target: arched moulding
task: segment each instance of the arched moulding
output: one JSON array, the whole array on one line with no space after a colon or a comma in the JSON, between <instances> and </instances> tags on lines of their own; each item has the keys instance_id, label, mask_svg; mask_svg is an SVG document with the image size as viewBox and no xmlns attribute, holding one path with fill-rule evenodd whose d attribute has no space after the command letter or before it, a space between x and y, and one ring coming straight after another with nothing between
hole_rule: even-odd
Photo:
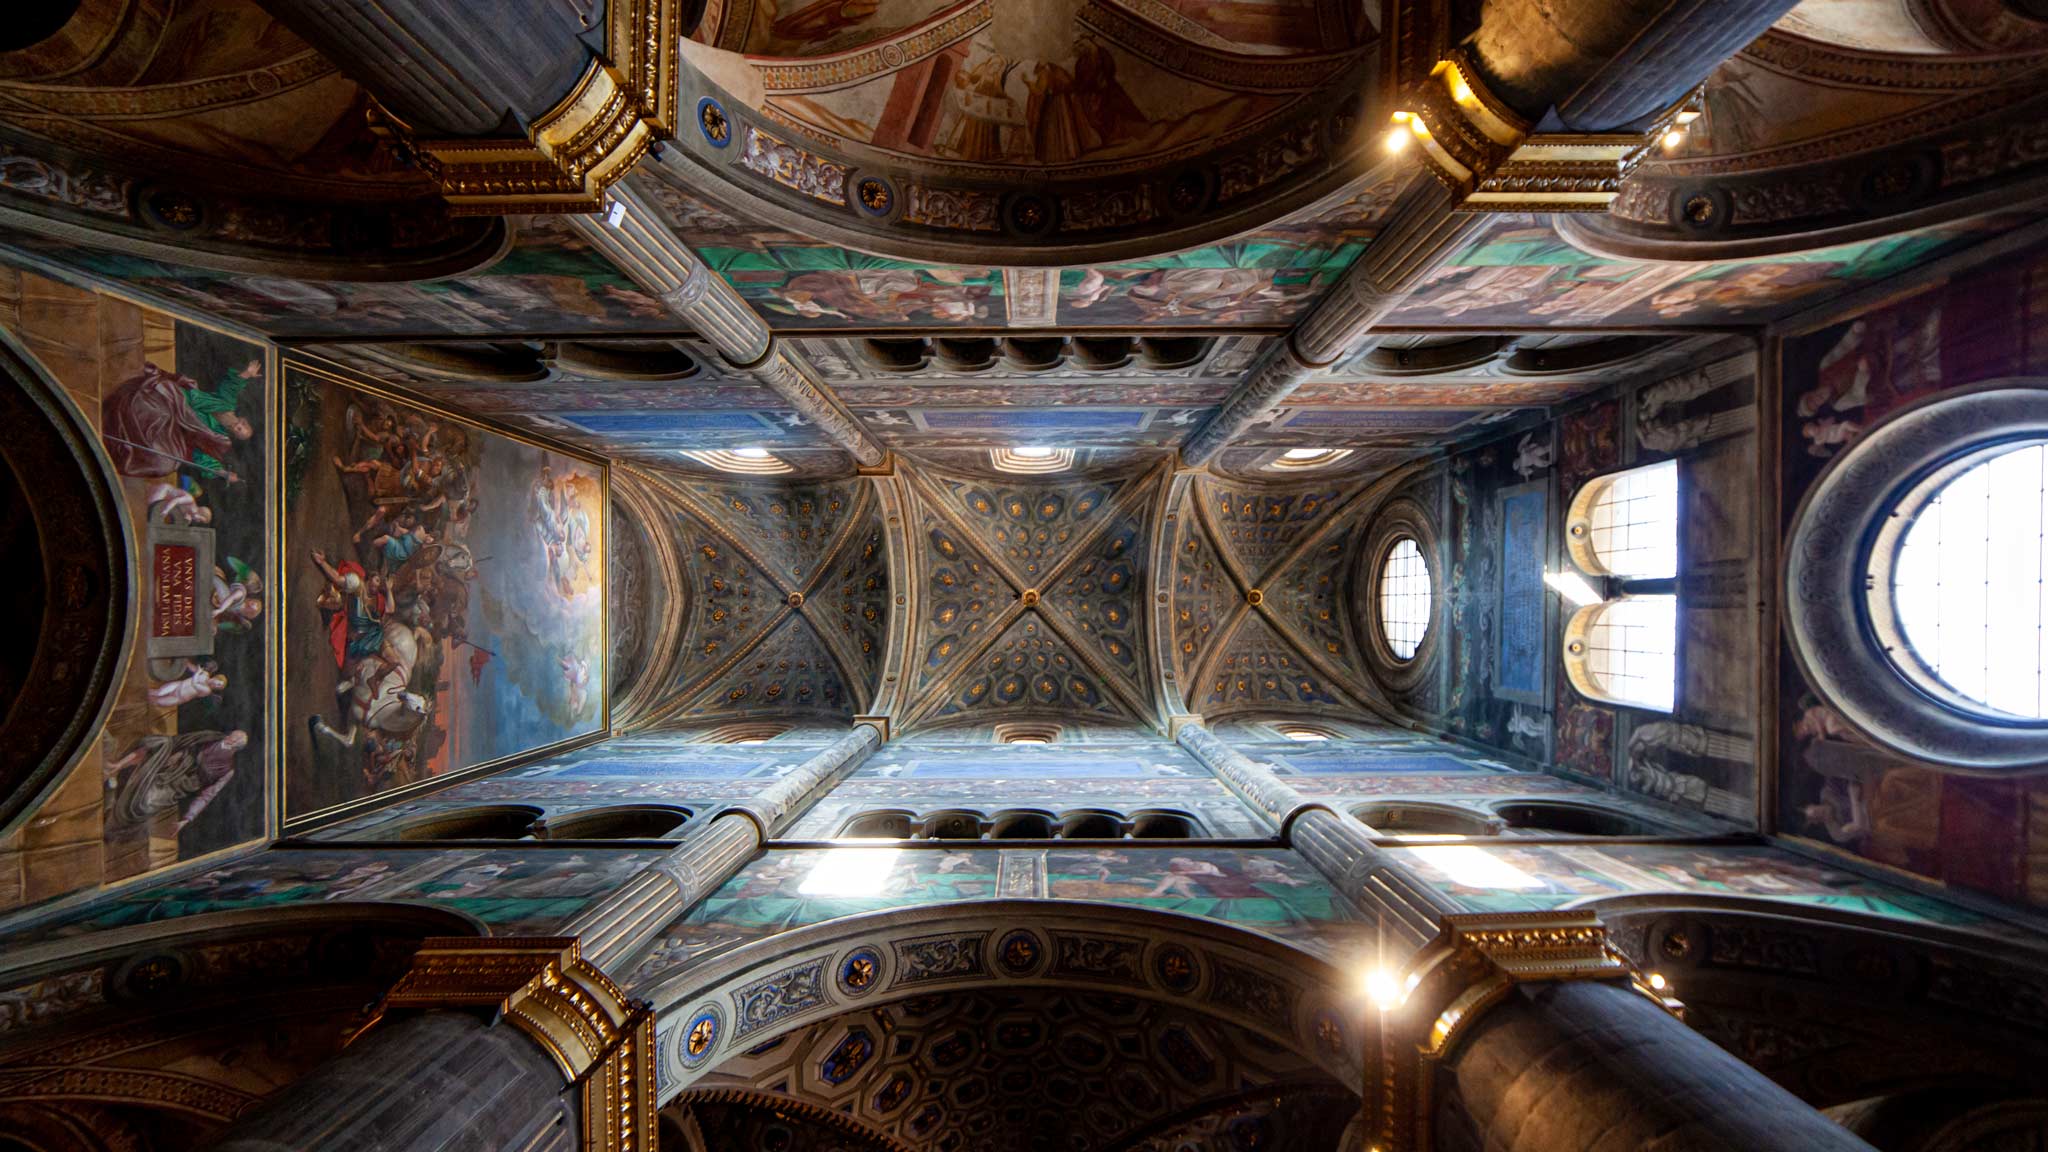
<instances>
[{"instance_id":1,"label":"arched moulding","mask_svg":"<svg viewBox=\"0 0 2048 1152\"><path fill-rule=\"evenodd\" d=\"M1807 683L1857 731L1892 752L1961 772L1996 773L2048 767L2048 721L1998 720L1935 696L1900 669L1886 649L1904 640L1881 632L1871 610L1869 581L1874 553L1897 533L1896 506L1931 477L1988 446L2048 439L2048 380L2003 379L1935 395L1906 407L1869 431L1825 468L1793 514L1783 569L1783 607L1790 649Z\"/></svg>"},{"instance_id":2,"label":"arched moulding","mask_svg":"<svg viewBox=\"0 0 2048 1152\"><path fill-rule=\"evenodd\" d=\"M1328 962L1266 937L1218 922L1130 906L1044 900L994 900L857 915L792 930L691 967L635 994L652 1000L658 1013L657 1044L662 1102L672 1099L727 1058L829 1017L927 994L1023 987L1065 988L1176 1003L1299 1052L1344 1085L1363 1083L1366 1000L1346 991L1356 983Z\"/></svg>"},{"instance_id":3,"label":"arched moulding","mask_svg":"<svg viewBox=\"0 0 2048 1152\"><path fill-rule=\"evenodd\" d=\"M1521 835L1588 837L1621 837L1678 834L1678 830L1638 815L1604 805L1575 801L1545 800L1515 800L1496 803L1491 806L1501 825L1509 832Z\"/></svg>"},{"instance_id":4,"label":"arched moulding","mask_svg":"<svg viewBox=\"0 0 2048 1152\"><path fill-rule=\"evenodd\" d=\"M439 279L478 272L496 263L512 246L515 231L506 217L448 218L438 197L413 202L336 204L232 200L212 190L175 191L138 186L136 180L93 173L124 191L110 194L100 211L84 211L66 202L0 191L0 226L61 242L218 272L315 281L399 282ZM229 227L227 221L296 220L288 235L249 235ZM391 234L433 236L430 242L400 245ZM50 161L28 160L68 179ZM166 206L152 211L150 205L161 198Z\"/></svg>"},{"instance_id":5,"label":"arched moulding","mask_svg":"<svg viewBox=\"0 0 2048 1152\"><path fill-rule=\"evenodd\" d=\"M1392 801L1359 805L1351 809L1352 814L1376 832L1391 837L1481 837L1498 835L1502 826L1501 821L1470 809L1447 803L1404 801Z\"/></svg>"},{"instance_id":6,"label":"arched moulding","mask_svg":"<svg viewBox=\"0 0 2048 1152\"><path fill-rule=\"evenodd\" d=\"M1482 335L1478 336L1451 336L1389 337L1357 360L1356 369L1377 376L1402 377L1423 377L1469 370L1487 365L1514 348L1513 337Z\"/></svg>"},{"instance_id":7,"label":"arched moulding","mask_svg":"<svg viewBox=\"0 0 2048 1152\"><path fill-rule=\"evenodd\" d=\"M1685 1004L1687 1023L1726 1046L1813 1106L1826 1108L1929 1083L1967 1089L1994 1084L2016 1095L2048 1093L2048 1027L2039 1013L2016 1008L2048 997L2048 953L1989 924L1951 926L1762 898L1664 893L1596 898L1574 905L1595 911L1607 926L1609 942L1641 972L1665 981L1660 993Z\"/></svg>"},{"instance_id":8,"label":"arched moulding","mask_svg":"<svg viewBox=\"0 0 2048 1152\"><path fill-rule=\"evenodd\" d=\"M469 383L515 384L545 381L552 373L540 347L523 341L365 344L356 346L353 351L364 358L420 378Z\"/></svg>"},{"instance_id":9,"label":"arched moulding","mask_svg":"<svg viewBox=\"0 0 2048 1152\"><path fill-rule=\"evenodd\" d=\"M517 840L532 838L535 824L543 814L543 808L527 805L505 804L441 809L398 820L378 830L377 838L400 841Z\"/></svg>"},{"instance_id":10,"label":"arched moulding","mask_svg":"<svg viewBox=\"0 0 2048 1152\"><path fill-rule=\"evenodd\" d=\"M545 817L533 826L536 837L545 840L595 840L674 839L680 836L693 815L692 809L674 805L645 804L641 805L612 805L581 809Z\"/></svg>"},{"instance_id":11,"label":"arched moulding","mask_svg":"<svg viewBox=\"0 0 2048 1152\"><path fill-rule=\"evenodd\" d=\"M1235 76L1231 89L1263 98L1238 102L1252 114L1204 133L1184 132L1165 149L1115 151L1050 163L1024 153L975 162L898 144L880 146L802 123L778 101L817 98L833 90L885 81L891 68L931 68L901 43L852 50L827 60L779 59L684 49L683 89L702 92L699 123L641 166L680 189L737 215L825 243L910 261L1024 268L1100 265L1198 248L1275 223L1372 174L1384 181L1400 172L1380 146L1382 56L1369 34L1337 50L1288 57L1207 51L1102 5L1087 18L1133 25L1118 45L1154 44L1171 60L1156 67L1170 86L1183 74L1219 65ZM950 10L940 21L1013 21L1012 5L991 3ZM963 26L929 41L931 47L957 43L976 29ZM1101 43L1100 34L1077 23L1078 39Z\"/></svg>"},{"instance_id":12,"label":"arched moulding","mask_svg":"<svg viewBox=\"0 0 2048 1152\"><path fill-rule=\"evenodd\" d=\"M136 608L131 541L122 511L120 483L90 424L65 392L10 335L0 332L0 425L8 430L0 439L0 546L14 575L6 616L13 639L0 655L0 787L0 836L12 831L38 809L89 746L111 706L129 657Z\"/></svg>"}]
</instances>

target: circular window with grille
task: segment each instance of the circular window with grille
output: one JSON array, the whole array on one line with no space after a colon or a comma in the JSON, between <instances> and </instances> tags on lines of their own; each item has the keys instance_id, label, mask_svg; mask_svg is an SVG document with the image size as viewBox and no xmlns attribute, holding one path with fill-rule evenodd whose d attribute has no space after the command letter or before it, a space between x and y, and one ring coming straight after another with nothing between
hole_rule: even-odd
<instances>
[{"instance_id":1,"label":"circular window with grille","mask_svg":"<svg viewBox=\"0 0 2048 1152\"><path fill-rule=\"evenodd\" d=\"M2048 441L1999 444L1972 452L1919 480L1894 507L1871 550L1867 598L1872 622L1889 658L1906 677L1948 706L1998 721L2048 720L2048 586L2043 579L2048 553Z\"/></svg>"},{"instance_id":2,"label":"circular window with grille","mask_svg":"<svg viewBox=\"0 0 2048 1152\"><path fill-rule=\"evenodd\" d=\"M1389 649L1398 661L1412 660L1426 637L1430 622L1433 597L1432 576L1427 562L1415 537L1403 536L1394 541L1382 562L1379 585L1379 606L1382 634Z\"/></svg>"},{"instance_id":3,"label":"circular window with grille","mask_svg":"<svg viewBox=\"0 0 2048 1152\"><path fill-rule=\"evenodd\" d=\"M1791 651L1815 696L1864 737L1890 750L1927 763L1977 771L2048 769L2048 425L2048 385L2028 378L1953 389L1899 409L1865 431L1820 474L1794 514L1783 563L1783 605Z\"/></svg>"}]
</instances>

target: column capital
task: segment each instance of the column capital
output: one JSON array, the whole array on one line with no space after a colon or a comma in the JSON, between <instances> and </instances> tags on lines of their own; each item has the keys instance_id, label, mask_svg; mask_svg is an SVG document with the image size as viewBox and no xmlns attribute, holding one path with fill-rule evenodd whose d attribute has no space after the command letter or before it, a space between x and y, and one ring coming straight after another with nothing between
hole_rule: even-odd
<instances>
[{"instance_id":1,"label":"column capital","mask_svg":"<svg viewBox=\"0 0 2048 1152\"><path fill-rule=\"evenodd\" d=\"M1415 955L1402 973L1378 976L1374 996L1379 1002L1369 1018L1368 1049L1375 1033L1382 1072L1365 1086L1372 1146L1380 1152L1423 1152L1432 1147L1433 1093L1437 1069L1478 1020L1517 984L1579 980L1626 981L1635 971L1608 942L1606 927L1591 910L1561 910L1552 912L1444 915L1439 935Z\"/></svg>"},{"instance_id":2,"label":"column capital","mask_svg":"<svg viewBox=\"0 0 2048 1152\"><path fill-rule=\"evenodd\" d=\"M682 26L681 0L622 0L607 6L603 29L603 52L590 58L573 86L548 108L530 116L525 136L445 136L419 131L379 104L377 119L379 129L402 140L438 185L451 214L592 213L602 210L606 190L632 169L656 142L673 136L679 113L679 41L690 30Z\"/></svg>"},{"instance_id":3,"label":"column capital","mask_svg":"<svg viewBox=\"0 0 2048 1152\"><path fill-rule=\"evenodd\" d=\"M553 1058L567 1083L581 1083L582 1147L586 1152L654 1152L656 1089L654 1082L654 1014L649 1004L628 999L620 987L583 957L576 937L431 937L422 942L411 967L386 996L380 1010L488 1010L507 1019Z\"/></svg>"}]
</instances>

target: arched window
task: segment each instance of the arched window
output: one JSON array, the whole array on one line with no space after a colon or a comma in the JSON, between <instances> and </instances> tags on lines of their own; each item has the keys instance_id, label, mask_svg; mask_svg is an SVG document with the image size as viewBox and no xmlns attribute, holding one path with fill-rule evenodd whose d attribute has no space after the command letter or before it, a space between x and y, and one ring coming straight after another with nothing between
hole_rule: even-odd
<instances>
[{"instance_id":1,"label":"arched window","mask_svg":"<svg viewBox=\"0 0 2048 1152\"><path fill-rule=\"evenodd\" d=\"M1413 660L1428 631L1433 599L1432 579L1428 564L1415 538L1404 536L1394 541L1382 562L1379 584L1379 604L1382 635L1395 658L1404 661Z\"/></svg>"},{"instance_id":2,"label":"arched window","mask_svg":"<svg viewBox=\"0 0 2048 1152\"><path fill-rule=\"evenodd\" d=\"M1599 477L1585 485L1574 499L1567 516L1567 536L1572 560L1588 574L1638 578L1668 578L1677 575L1678 479L1676 461L1667 461Z\"/></svg>"},{"instance_id":3,"label":"arched window","mask_svg":"<svg viewBox=\"0 0 2048 1152\"><path fill-rule=\"evenodd\" d=\"M1675 708L1677 679L1679 490L1676 461L1666 461L1594 478L1575 495L1567 513L1567 549L1576 568L1606 585L1603 589L1576 575L1556 574L1549 583L1579 607L1566 622L1564 653L1567 678L1580 694L1612 704L1668 712Z\"/></svg>"},{"instance_id":4,"label":"arched window","mask_svg":"<svg viewBox=\"0 0 2048 1152\"><path fill-rule=\"evenodd\" d=\"M1615 703L1666 712L1674 707L1676 679L1676 597L1668 595L1626 596L1584 608L1574 615L1566 636L1567 666L1575 686L1583 695Z\"/></svg>"}]
</instances>

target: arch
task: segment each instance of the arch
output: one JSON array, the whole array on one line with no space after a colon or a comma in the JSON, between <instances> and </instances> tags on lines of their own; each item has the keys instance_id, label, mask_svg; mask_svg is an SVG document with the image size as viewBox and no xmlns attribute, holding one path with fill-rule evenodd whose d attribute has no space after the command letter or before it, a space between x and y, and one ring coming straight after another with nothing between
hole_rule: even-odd
<instances>
[{"instance_id":1,"label":"arch","mask_svg":"<svg viewBox=\"0 0 2048 1152\"><path fill-rule=\"evenodd\" d=\"M1359 805L1351 809L1353 815L1378 833L1393 836L1417 835L1434 836L1491 836L1499 834L1501 822L1455 805L1423 802L1400 801Z\"/></svg>"},{"instance_id":2,"label":"arch","mask_svg":"<svg viewBox=\"0 0 2048 1152\"><path fill-rule=\"evenodd\" d=\"M1584 697L1614 705L1668 713L1675 710L1678 679L1677 604L1674 595L1626 596L1580 608L1568 619L1563 644L1565 670L1573 688Z\"/></svg>"},{"instance_id":3,"label":"arch","mask_svg":"<svg viewBox=\"0 0 2048 1152\"><path fill-rule=\"evenodd\" d=\"M137 1131L173 1134L172 1141L143 1147L204 1147L229 1122L340 1050L345 1040L372 1022L375 1004L405 971L419 941L430 936L482 936L483 924L452 910L385 902L287 906L200 914L10 948L0 962L0 1078L11 1086L0 1104L0 1133L40 1132L52 1139L49 1150L123 1146L119 1136ZM110 1137L105 1143L77 1140L79 1131ZM78 1120L76 1127L50 1123L52 1118Z\"/></svg>"},{"instance_id":4,"label":"arch","mask_svg":"<svg viewBox=\"0 0 2048 1152\"><path fill-rule=\"evenodd\" d=\"M1051 839L1054 833L1054 815L1044 810L1001 810L993 815L988 833L988 839L1013 839L1036 840Z\"/></svg>"},{"instance_id":5,"label":"arch","mask_svg":"<svg viewBox=\"0 0 2048 1152\"><path fill-rule=\"evenodd\" d=\"M1673 459L1604 474L1587 481L1573 497L1566 513L1567 552L1578 567L1590 575L1665 579L1677 575L1679 502L1677 461Z\"/></svg>"},{"instance_id":6,"label":"arch","mask_svg":"<svg viewBox=\"0 0 2048 1152\"><path fill-rule=\"evenodd\" d=\"M542 818L543 809L528 805L505 804L477 806L435 811L396 821L380 830L376 838L404 841L480 840L517 840L531 837L534 823Z\"/></svg>"},{"instance_id":7,"label":"arch","mask_svg":"<svg viewBox=\"0 0 2048 1152\"><path fill-rule=\"evenodd\" d=\"M1087 902L1004 899L877 912L806 926L733 950L633 993L656 1004L659 1074L665 1103L727 1058L837 1015L926 995L996 989L1063 988L1175 1004L1291 1048L1344 1086L1363 1084L1366 999L1337 967L1290 945L1233 925L1151 909Z\"/></svg>"},{"instance_id":8,"label":"arch","mask_svg":"<svg viewBox=\"0 0 2048 1152\"><path fill-rule=\"evenodd\" d=\"M1566 800L1514 800L1493 805L1493 810L1507 829L1516 831L1597 837L1653 835L1669 831L1646 819L1599 805Z\"/></svg>"},{"instance_id":9,"label":"arch","mask_svg":"<svg viewBox=\"0 0 2048 1152\"><path fill-rule=\"evenodd\" d=\"M0 836L15 830L60 785L101 727L123 677L136 631L133 550L122 510L120 483L90 424L62 388L11 335L0 333L0 373L10 386L0 387L0 422L8 431L0 440L0 552L8 556L14 577L2 619L15 636L29 638L0 648L0 746Z\"/></svg>"},{"instance_id":10,"label":"arch","mask_svg":"<svg viewBox=\"0 0 2048 1152\"><path fill-rule=\"evenodd\" d=\"M1813 1106L1825 1108L1936 1084L1968 1081L2019 1096L2048 1092L2048 1016L2037 1007L2048 1002L2048 951L2005 935L1895 918L1753 897L1656 894L1597 898L1573 906L1594 909L1607 926L1610 942L1643 971L1665 977L1665 993L1685 1004L1687 1021Z\"/></svg>"},{"instance_id":11,"label":"arch","mask_svg":"<svg viewBox=\"0 0 2048 1152\"><path fill-rule=\"evenodd\" d=\"M693 814L691 809L673 805L617 805L581 810L543 818L534 828L540 838L551 840L575 840L668 839L678 837Z\"/></svg>"}]
</instances>

